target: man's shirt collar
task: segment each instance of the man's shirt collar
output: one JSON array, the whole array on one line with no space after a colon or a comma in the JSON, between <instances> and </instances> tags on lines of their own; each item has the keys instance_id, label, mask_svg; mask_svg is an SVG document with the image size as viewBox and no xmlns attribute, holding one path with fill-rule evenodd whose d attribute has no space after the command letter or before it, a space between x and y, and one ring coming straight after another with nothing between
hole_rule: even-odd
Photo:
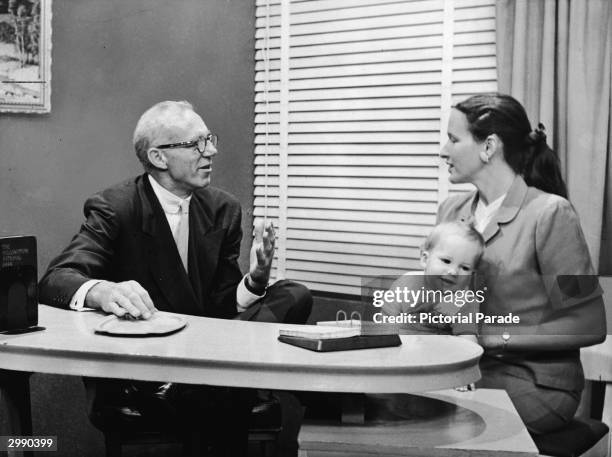
<instances>
[{"instance_id":1,"label":"man's shirt collar","mask_svg":"<svg viewBox=\"0 0 612 457\"><path fill-rule=\"evenodd\" d=\"M181 206L184 204L185 211L188 211L189 204L191 197L191 195L185 198L180 198L160 185L151 174L147 174L148 178L154 192L163 209L166 214L178 214Z\"/></svg>"}]
</instances>

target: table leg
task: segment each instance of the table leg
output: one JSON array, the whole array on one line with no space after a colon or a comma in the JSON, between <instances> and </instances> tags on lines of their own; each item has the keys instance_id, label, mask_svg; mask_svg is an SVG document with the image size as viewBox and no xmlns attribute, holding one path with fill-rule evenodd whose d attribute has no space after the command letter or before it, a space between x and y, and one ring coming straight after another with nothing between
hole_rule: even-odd
<instances>
[{"instance_id":1,"label":"table leg","mask_svg":"<svg viewBox=\"0 0 612 457\"><path fill-rule=\"evenodd\" d=\"M591 417L592 413L593 393L593 381L589 380L585 380L585 383L578 408L575 414L576 417L587 418Z\"/></svg>"},{"instance_id":2,"label":"table leg","mask_svg":"<svg viewBox=\"0 0 612 457\"><path fill-rule=\"evenodd\" d=\"M342 413L341 420L342 424L352 424L363 425L365 422L365 403L366 399L365 394L341 394L341 409Z\"/></svg>"},{"instance_id":3,"label":"table leg","mask_svg":"<svg viewBox=\"0 0 612 457\"><path fill-rule=\"evenodd\" d=\"M602 416L602 420L612 431L612 382L606 382L605 387L603 407ZM612 455L612 438L609 444L610 447L608 455Z\"/></svg>"},{"instance_id":4,"label":"table leg","mask_svg":"<svg viewBox=\"0 0 612 457\"><path fill-rule=\"evenodd\" d=\"M0 436L32 436L32 425L30 399L29 378L31 373L18 372L14 371L0 370L0 417L3 419L0 422ZM7 453L9 457L32 457L32 452L10 451Z\"/></svg>"},{"instance_id":5,"label":"table leg","mask_svg":"<svg viewBox=\"0 0 612 457\"><path fill-rule=\"evenodd\" d=\"M291 392L283 391L274 391L274 395L279 399L281 407L282 428L278 442L279 450L278 455L287 456L294 456L299 455L298 452L297 440L304 414L304 410L300 402Z\"/></svg>"}]
</instances>

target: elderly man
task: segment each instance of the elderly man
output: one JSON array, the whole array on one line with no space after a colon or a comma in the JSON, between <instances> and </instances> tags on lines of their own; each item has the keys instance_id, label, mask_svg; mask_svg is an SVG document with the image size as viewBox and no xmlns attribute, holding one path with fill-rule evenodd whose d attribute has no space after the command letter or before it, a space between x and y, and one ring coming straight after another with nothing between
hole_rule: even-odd
<instances>
[{"instance_id":1,"label":"elderly man","mask_svg":"<svg viewBox=\"0 0 612 457\"><path fill-rule=\"evenodd\" d=\"M212 159L217 153L217 139L188 102L165 101L154 105L142 115L135 129L133 140L137 156L145 168L144 174L98 193L86 201L84 208L86 220L67 248L52 261L40 284L40 301L51 305L79 310L85 307L99 309L116 315L147 319L157 310L219 318L235 318L262 321L304 323L310 313L311 297L306 287L283 280L267 288L274 250L275 234L271 224L256 223L249 273L243 276L237 263L241 238L241 209L236 199L226 192L209 186L212 169ZM193 411L194 405L212 411L214 435L232 446L231 455L244 454L251 395L239 389L204 388L196 389L181 386L173 389L174 407L191 420L202 420L202 414ZM96 405L105 406L118 397L138 393L158 398L167 395L168 385L96 380L97 396L92 414L96 414Z\"/></svg>"}]
</instances>

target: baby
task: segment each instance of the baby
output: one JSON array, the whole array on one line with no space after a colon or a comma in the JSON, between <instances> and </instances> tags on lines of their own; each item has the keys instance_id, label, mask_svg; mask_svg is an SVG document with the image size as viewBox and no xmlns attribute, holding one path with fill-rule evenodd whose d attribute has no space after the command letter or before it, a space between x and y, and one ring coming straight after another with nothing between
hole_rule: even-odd
<instances>
[{"instance_id":1,"label":"baby","mask_svg":"<svg viewBox=\"0 0 612 457\"><path fill-rule=\"evenodd\" d=\"M398 293L393 301L385 303L382 308L383 315L394 316L413 314L411 321L401 324L399 333L437 333L458 335L477 343L478 329L474 317L483 296L470 291L472 275L478 265L484 250L484 240L481 235L473 226L460 222L450 222L436 225L421 247L420 262L424 272L408 272L395 281L390 290L407 291L410 295Z\"/></svg>"}]
</instances>

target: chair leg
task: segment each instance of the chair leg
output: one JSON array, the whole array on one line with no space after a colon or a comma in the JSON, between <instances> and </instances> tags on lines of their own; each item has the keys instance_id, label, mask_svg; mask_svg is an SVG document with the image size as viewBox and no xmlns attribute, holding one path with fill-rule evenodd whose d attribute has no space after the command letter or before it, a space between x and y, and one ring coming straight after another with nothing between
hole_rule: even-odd
<instances>
[{"instance_id":1,"label":"chair leg","mask_svg":"<svg viewBox=\"0 0 612 457\"><path fill-rule=\"evenodd\" d=\"M110 433L104 433L105 443L105 452L106 457L121 457L122 453L121 441L118 434Z\"/></svg>"},{"instance_id":2,"label":"chair leg","mask_svg":"<svg viewBox=\"0 0 612 457\"><path fill-rule=\"evenodd\" d=\"M607 381L605 385L604 398L604 404L602 414L602 420L608 427L612 429L612 383ZM608 457L612 456L612 436L609 440L608 453Z\"/></svg>"},{"instance_id":3,"label":"chair leg","mask_svg":"<svg viewBox=\"0 0 612 457\"><path fill-rule=\"evenodd\" d=\"M291 392L283 391L273 391L274 395L279 399L281 405L282 421L282 428L274 450L274 456L280 455L284 457L297 456L298 452L297 440L304 413L304 409L299 401Z\"/></svg>"}]
</instances>

